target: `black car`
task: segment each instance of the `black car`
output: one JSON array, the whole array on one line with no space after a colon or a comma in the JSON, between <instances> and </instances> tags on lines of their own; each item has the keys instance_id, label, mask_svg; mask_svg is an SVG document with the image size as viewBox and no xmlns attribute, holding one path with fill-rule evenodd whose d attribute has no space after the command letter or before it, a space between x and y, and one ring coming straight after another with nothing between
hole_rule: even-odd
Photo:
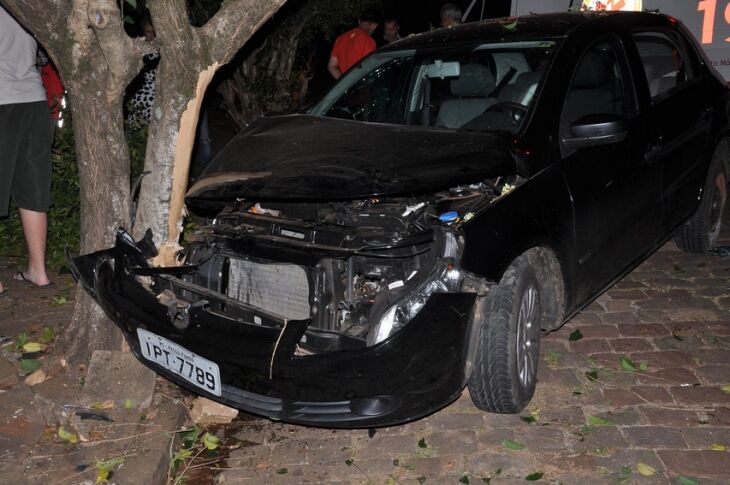
<instances>
[{"instance_id":1,"label":"black car","mask_svg":"<svg viewBox=\"0 0 730 485\"><path fill-rule=\"evenodd\" d=\"M711 247L719 232L729 166L728 89L686 30L674 18L651 13L564 13L475 23L410 37L379 50L354 66L309 113L261 118L233 140L187 193L188 208L215 218L188 238L180 267L151 268L147 260L155 254L150 236L137 243L121 229L114 248L74 259L73 273L124 333L135 356L158 373L193 392L242 410L289 422L334 427L369 427L401 423L427 415L456 399L467 384L476 407L493 412L517 413L529 402L535 389L541 331L553 331L672 237L683 251L704 252Z\"/></svg>"}]
</instances>

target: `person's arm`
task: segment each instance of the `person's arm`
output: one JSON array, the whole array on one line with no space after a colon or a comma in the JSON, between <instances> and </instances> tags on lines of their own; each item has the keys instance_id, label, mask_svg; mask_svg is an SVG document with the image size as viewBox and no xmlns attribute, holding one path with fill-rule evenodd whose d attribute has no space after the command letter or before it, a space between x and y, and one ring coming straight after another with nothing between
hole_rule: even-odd
<instances>
[{"instance_id":1,"label":"person's arm","mask_svg":"<svg viewBox=\"0 0 730 485\"><path fill-rule=\"evenodd\" d=\"M328 63L328 69L329 73L333 76L333 78L337 80L343 74L339 67L339 63L337 57L331 56Z\"/></svg>"}]
</instances>

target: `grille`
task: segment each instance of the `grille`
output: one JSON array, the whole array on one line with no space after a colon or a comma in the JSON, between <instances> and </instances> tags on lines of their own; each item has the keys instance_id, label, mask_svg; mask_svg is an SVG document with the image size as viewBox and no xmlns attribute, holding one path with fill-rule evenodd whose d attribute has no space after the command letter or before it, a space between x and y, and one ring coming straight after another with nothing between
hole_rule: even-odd
<instances>
[{"instance_id":1,"label":"grille","mask_svg":"<svg viewBox=\"0 0 730 485\"><path fill-rule=\"evenodd\" d=\"M230 259L229 281L227 293L229 297L291 320L307 319L311 317L309 298L310 289L305 269L301 266L290 264L262 264L246 260Z\"/></svg>"}]
</instances>

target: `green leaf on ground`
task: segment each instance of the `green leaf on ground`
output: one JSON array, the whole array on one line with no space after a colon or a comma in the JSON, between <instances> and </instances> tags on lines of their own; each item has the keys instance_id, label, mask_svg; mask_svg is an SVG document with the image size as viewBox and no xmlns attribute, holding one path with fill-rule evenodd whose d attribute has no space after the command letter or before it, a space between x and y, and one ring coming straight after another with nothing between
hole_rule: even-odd
<instances>
[{"instance_id":1,"label":"green leaf on ground","mask_svg":"<svg viewBox=\"0 0 730 485\"><path fill-rule=\"evenodd\" d=\"M94 484L99 484L108 481L110 475L116 468L124 463L124 457L113 458L115 459L103 460L97 460L95 466L97 470L97 476Z\"/></svg>"},{"instance_id":2,"label":"green leaf on ground","mask_svg":"<svg viewBox=\"0 0 730 485\"><path fill-rule=\"evenodd\" d=\"M126 15L128 16L124 16L124 20L123 18L124 23L132 25L136 23L134 19L130 16Z\"/></svg>"},{"instance_id":3,"label":"green leaf on ground","mask_svg":"<svg viewBox=\"0 0 730 485\"><path fill-rule=\"evenodd\" d=\"M428 446L425 440L425 438L421 438L418 442L418 447L422 449L424 449Z\"/></svg>"},{"instance_id":4,"label":"green leaf on ground","mask_svg":"<svg viewBox=\"0 0 730 485\"><path fill-rule=\"evenodd\" d=\"M599 427L614 426L614 423L610 420L596 416L588 416L587 421L587 426Z\"/></svg>"},{"instance_id":5,"label":"green leaf on ground","mask_svg":"<svg viewBox=\"0 0 730 485\"><path fill-rule=\"evenodd\" d=\"M590 371L585 372L586 377L591 381L598 381L598 371L595 369L593 369Z\"/></svg>"},{"instance_id":6,"label":"green leaf on ground","mask_svg":"<svg viewBox=\"0 0 730 485\"><path fill-rule=\"evenodd\" d=\"M284 467L276 470L276 473L280 475L283 475L288 473L288 469Z\"/></svg>"},{"instance_id":7,"label":"green leaf on ground","mask_svg":"<svg viewBox=\"0 0 730 485\"><path fill-rule=\"evenodd\" d=\"M66 430L63 426L60 426L57 433L58 437L63 440L74 444L78 442L78 436L74 432Z\"/></svg>"},{"instance_id":8,"label":"green leaf on ground","mask_svg":"<svg viewBox=\"0 0 730 485\"><path fill-rule=\"evenodd\" d=\"M469 479L468 475L464 475L459 479L459 483L461 483L467 485L470 483L470 479Z\"/></svg>"},{"instance_id":9,"label":"green leaf on ground","mask_svg":"<svg viewBox=\"0 0 730 485\"><path fill-rule=\"evenodd\" d=\"M521 450L525 449L525 445L519 442L507 439L504 439L501 443L504 448L512 450Z\"/></svg>"},{"instance_id":10,"label":"green leaf on ground","mask_svg":"<svg viewBox=\"0 0 730 485\"><path fill-rule=\"evenodd\" d=\"M123 402L123 407L128 410L133 408L134 406L134 404L132 400L130 399L125 399L124 404Z\"/></svg>"},{"instance_id":11,"label":"green leaf on ground","mask_svg":"<svg viewBox=\"0 0 730 485\"><path fill-rule=\"evenodd\" d=\"M715 451L727 451L727 447L725 445L717 443L713 443L710 447L710 450Z\"/></svg>"},{"instance_id":12,"label":"green leaf on ground","mask_svg":"<svg viewBox=\"0 0 730 485\"><path fill-rule=\"evenodd\" d=\"M43 331L41 335L40 334L39 341L42 343L46 344L50 344L55 338L55 331L53 327L48 326L43 329Z\"/></svg>"},{"instance_id":13,"label":"green leaf on ground","mask_svg":"<svg viewBox=\"0 0 730 485\"><path fill-rule=\"evenodd\" d=\"M526 481L537 481L541 479L544 475L544 473L542 472L537 472L527 475L525 478Z\"/></svg>"},{"instance_id":14,"label":"green leaf on ground","mask_svg":"<svg viewBox=\"0 0 730 485\"><path fill-rule=\"evenodd\" d=\"M420 476L416 478L416 481L418 481L418 483L422 485L422 484L426 482L427 478L424 476Z\"/></svg>"},{"instance_id":15,"label":"green leaf on ground","mask_svg":"<svg viewBox=\"0 0 730 485\"><path fill-rule=\"evenodd\" d=\"M21 371L26 373L30 373L34 372L39 369L42 365L41 361L34 359L22 359L19 364Z\"/></svg>"},{"instance_id":16,"label":"green leaf on ground","mask_svg":"<svg viewBox=\"0 0 730 485\"><path fill-rule=\"evenodd\" d=\"M639 365L639 370L642 372L646 372L648 369L648 363L645 361L641 361Z\"/></svg>"},{"instance_id":17,"label":"green leaf on ground","mask_svg":"<svg viewBox=\"0 0 730 485\"><path fill-rule=\"evenodd\" d=\"M137 1L135 0L125 0L125 2L129 4L132 8L137 9Z\"/></svg>"},{"instance_id":18,"label":"green leaf on ground","mask_svg":"<svg viewBox=\"0 0 730 485\"><path fill-rule=\"evenodd\" d=\"M730 394L730 385L727 385L720 388L722 392Z\"/></svg>"},{"instance_id":19,"label":"green leaf on ground","mask_svg":"<svg viewBox=\"0 0 730 485\"><path fill-rule=\"evenodd\" d=\"M637 463L636 466L637 472L644 476L652 476L656 474L656 469L649 465L641 462Z\"/></svg>"},{"instance_id":20,"label":"green leaf on ground","mask_svg":"<svg viewBox=\"0 0 730 485\"><path fill-rule=\"evenodd\" d=\"M529 424L535 423L537 420L534 416L530 415L526 416L520 416L520 419L525 422Z\"/></svg>"},{"instance_id":21,"label":"green leaf on ground","mask_svg":"<svg viewBox=\"0 0 730 485\"><path fill-rule=\"evenodd\" d=\"M201 437L201 443L209 450L214 450L219 447L220 443L220 439L216 436L207 432Z\"/></svg>"},{"instance_id":22,"label":"green leaf on ground","mask_svg":"<svg viewBox=\"0 0 730 485\"><path fill-rule=\"evenodd\" d=\"M546 353L545 359L549 367L553 368L558 366L560 362L561 356L562 358L562 353L555 351L551 350L547 350Z\"/></svg>"},{"instance_id":23,"label":"green leaf on ground","mask_svg":"<svg viewBox=\"0 0 730 485\"><path fill-rule=\"evenodd\" d=\"M621 483L629 481L632 475L632 471L631 467L627 466L622 466L620 470L618 477L617 475L617 480L620 484Z\"/></svg>"},{"instance_id":24,"label":"green leaf on ground","mask_svg":"<svg viewBox=\"0 0 730 485\"><path fill-rule=\"evenodd\" d=\"M19 333L16 337L15 342L15 348L16 350L20 350L27 341L28 343L27 333L23 331Z\"/></svg>"},{"instance_id":25,"label":"green leaf on ground","mask_svg":"<svg viewBox=\"0 0 730 485\"><path fill-rule=\"evenodd\" d=\"M45 349L46 348L43 344L36 342L27 342L22 346L22 350L25 352L32 353L39 352Z\"/></svg>"},{"instance_id":26,"label":"green leaf on ground","mask_svg":"<svg viewBox=\"0 0 730 485\"><path fill-rule=\"evenodd\" d=\"M582 333L581 333L580 329L577 329L571 333L568 338L569 341L578 341L582 339L583 337Z\"/></svg>"},{"instance_id":27,"label":"green leaf on ground","mask_svg":"<svg viewBox=\"0 0 730 485\"><path fill-rule=\"evenodd\" d=\"M57 295L52 298L52 302L57 305L62 305L68 302L65 296L61 295Z\"/></svg>"},{"instance_id":28,"label":"green leaf on ground","mask_svg":"<svg viewBox=\"0 0 730 485\"><path fill-rule=\"evenodd\" d=\"M672 337L677 340L680 341L684 341L684 338L680 336L675 333L672 333Z\"/></svg>"},{"instance_id":29,"label":"green leaf on ground","mask_svg":"<svg viewBox=\"0 0 730 485\"><path fill-rule=\"evenodd\" d=\"M699 482L691 478L687 477L683 475L677 476L677 480L680 485L699 485Z\"/></svg>"},{"instance_id":30,"label":"green leaf on ground","mask_svg":"<svg viewBox=\"0 0 730 485\"><path fill-rule=\"evenodd\" d=\"M638 370L636 364L630 359L626 357L622 357L620 360L620 366L623 370L632 372L636 372Z\"/></svg>"},{"instance_id":31,"label":"green leaf on ground","mask_svg":"<svg viewBox=\"0 0 730 485\"><path fill-rule=\"evenodd\" d=\"M352 459L347 459L346 458L345 463L347 466L352 466L354 462Z\"/></svg>"}]
</instances>

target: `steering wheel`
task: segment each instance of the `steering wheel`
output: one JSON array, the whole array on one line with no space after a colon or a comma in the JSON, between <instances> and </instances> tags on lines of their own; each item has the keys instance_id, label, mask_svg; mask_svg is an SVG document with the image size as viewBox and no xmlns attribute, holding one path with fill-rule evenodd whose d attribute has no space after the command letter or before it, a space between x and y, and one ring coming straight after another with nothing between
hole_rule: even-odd
<instances>
[{"instance_id":1,"label":"steering wheel","mask_svg":"<svg viewBox=\"0 0 730 485\"><path fill-rule=\"evenodd\" d=\"M358 120L358 117L363 115L366 107L342 106L338 106L336 105L329 109L328 116L337 118L353 120Z\"/></svg>"},{"instance_id":2,"label":"steering wheel","mask_svg":"<svg viewBox=\"0 0 730 485\"><path fill-rule=\"evenodd\" d=\"M485 113L494 112L503 112L508 114L510 122L514 125L519 124L524 118L527 113L528 108L520 103L508 101L501 102L498 102L492 105L485 110Z\"/></svg>"}]
</instances>

